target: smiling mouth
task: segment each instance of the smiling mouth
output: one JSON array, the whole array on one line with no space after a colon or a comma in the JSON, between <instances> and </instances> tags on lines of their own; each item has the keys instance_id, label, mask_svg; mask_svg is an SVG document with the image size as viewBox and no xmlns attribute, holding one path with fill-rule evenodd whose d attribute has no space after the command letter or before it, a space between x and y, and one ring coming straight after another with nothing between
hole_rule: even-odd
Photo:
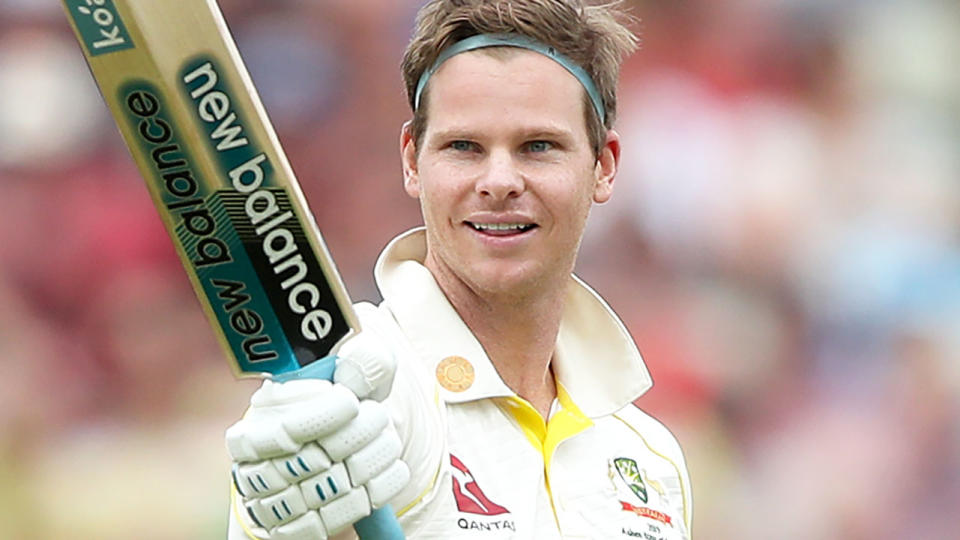
<instances>
[{"instance_id":1,"label":"smiling mouth","mask_svg":"<svg viewBox=\"0 0 960 540\"><path fill-rule=\"evenodd\" d=\"M493 235L507 235L524 233L537 227L537 224L523 223L477 223L467 221L466 223L476 231Z\"/></svg>"}]
</instances>

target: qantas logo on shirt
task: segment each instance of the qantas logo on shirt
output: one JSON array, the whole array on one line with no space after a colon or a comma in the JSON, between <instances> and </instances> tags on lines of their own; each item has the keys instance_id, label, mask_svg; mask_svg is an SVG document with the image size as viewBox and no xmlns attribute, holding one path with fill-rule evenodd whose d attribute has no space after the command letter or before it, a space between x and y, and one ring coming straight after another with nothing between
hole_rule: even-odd
<instances>
[{"instance_id":1,"label":"qantas logo on shirt","mask_svg":"<svg viewBox=\"0 0 960 540\"><path fill-rule=\"evenodd\" d=\"M511 513L506 508L491 501L482 490L470 470L454 455L450 454L451 463L453 467L452 474L453 492L459 512L488 516L493 516Z\"/></svg>"}]
</instances>

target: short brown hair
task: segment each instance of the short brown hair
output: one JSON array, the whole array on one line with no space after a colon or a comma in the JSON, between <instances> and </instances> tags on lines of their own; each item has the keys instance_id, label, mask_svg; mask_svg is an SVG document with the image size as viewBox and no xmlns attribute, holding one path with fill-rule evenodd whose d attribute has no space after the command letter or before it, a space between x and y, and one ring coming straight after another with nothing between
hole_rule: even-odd
<instances>
[{"instance_id":1,"label":"short brown hair","mask_svg":"<svg viewBox=\"0 0 960 540\"><path fill-rule=\"evenodd\" d=\"M622 22L629 17L619 9L620 0L590 5L581 0L430 0L418 13L414 34L403 56L402 71L409 103L413 111L412 132L418 149L426 126L427 118L428 88L424 89L419 109L415 102L416 87L423 72L430 68L444 49L457 42L477 34L521 34L552 47L584 68L593 80L601 96L606 113L606 118L599 118L584 91L585 119L591 144L598 154L606 135L606 130L612 128L617 112L617 87L621 62L625 56L637 49L637 38Z\"/></svg>"}]
</instances>

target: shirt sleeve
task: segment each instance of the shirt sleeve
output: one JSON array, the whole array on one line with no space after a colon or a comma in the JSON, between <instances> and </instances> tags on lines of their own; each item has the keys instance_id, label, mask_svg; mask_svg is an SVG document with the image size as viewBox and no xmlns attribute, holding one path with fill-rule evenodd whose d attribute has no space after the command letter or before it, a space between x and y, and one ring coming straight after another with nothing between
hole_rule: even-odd
<instances>
[{"instance_id":1,"label":"shirt sleeve","mask_svg":"<svg viewBox=\"0 0 960 540\"><path fill-rule=\"evenodd\" d=\"M663 457L675 468L681 494L683 519L687 534L685 538L692 539L693 504L692 485L688 469L682 449L679 442L673 433L663 424L634 405L630 405L615 415L627 423L638 433L648 440L661 452Z\"/></svg>"}]
</instances>

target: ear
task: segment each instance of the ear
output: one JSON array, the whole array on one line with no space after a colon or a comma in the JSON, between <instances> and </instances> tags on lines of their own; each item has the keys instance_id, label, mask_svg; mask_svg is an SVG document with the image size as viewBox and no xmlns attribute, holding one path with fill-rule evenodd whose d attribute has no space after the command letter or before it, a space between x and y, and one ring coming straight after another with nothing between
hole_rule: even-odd
<instances>
[{"instance_id":1,"label":"ear","mask_svg":"<svg viewBox=\"0 0 960 540\"><path fill-rule=\"evenodd\" d=\"M412 121L408 121L403 124L400 139L400 147L404 181L404 189L410 197L419 198L420 194L420 187L418 171L416 142L413 136L412 127Z\"/></svg>"},{"instance_id":2,"label":"ear","mask_svg":"<svg viewBox=\"0 0 960 540\"><path fill-rule=\"evenodd\" d=\"M620 135L613 129L607 131L606 139L600 151L595 168L595 184L593 196L594 202L601 204L607 202L610 198L612 194L614 181L619 165L621 149L620 142Z\"/></svg>"}]
</instances>

